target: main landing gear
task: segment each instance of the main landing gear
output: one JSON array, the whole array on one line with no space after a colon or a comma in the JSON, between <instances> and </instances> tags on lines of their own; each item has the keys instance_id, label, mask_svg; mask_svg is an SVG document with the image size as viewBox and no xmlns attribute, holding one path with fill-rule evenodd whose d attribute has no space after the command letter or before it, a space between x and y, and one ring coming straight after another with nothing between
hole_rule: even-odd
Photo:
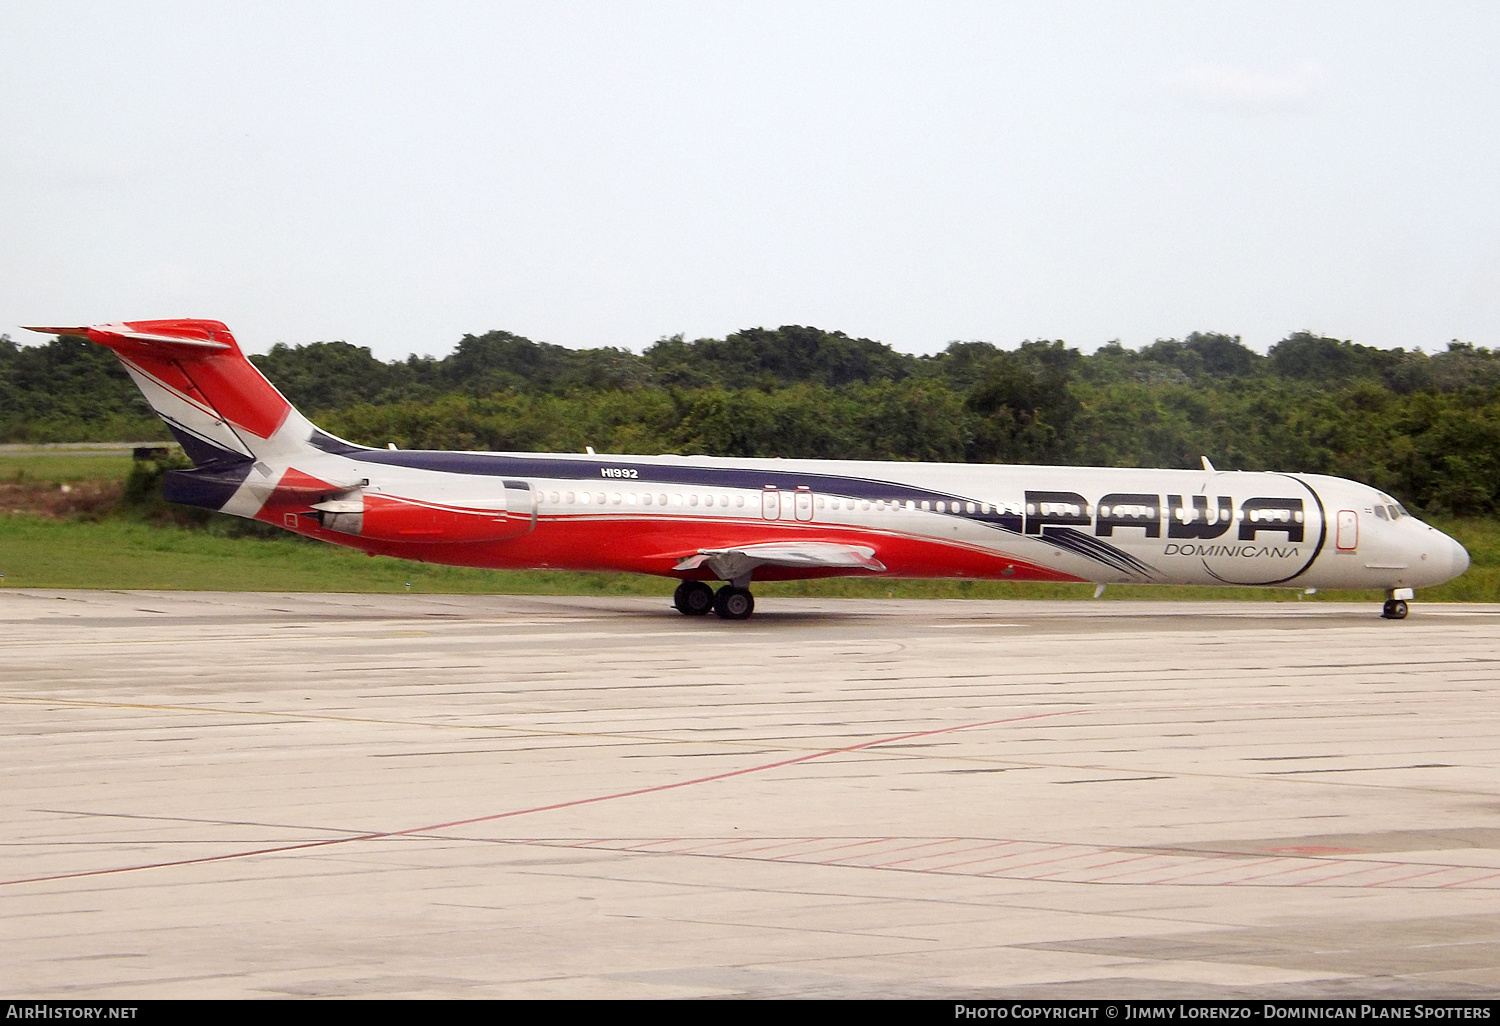
<instances>
[{"instance_id":1,"label":"main landing gear","mask_svg":"<svg viewBox=\"0 0 1500 1026\"><path fill-rule=\"evenodd\" d=\"M702 581L683 581L675 591L673 600L675 608L684 615L700 616L712 611L722 619L741 620L749 618L754 610L754 597L748 589L727 584L715 591Z\"/></svg>"}]
</instances>

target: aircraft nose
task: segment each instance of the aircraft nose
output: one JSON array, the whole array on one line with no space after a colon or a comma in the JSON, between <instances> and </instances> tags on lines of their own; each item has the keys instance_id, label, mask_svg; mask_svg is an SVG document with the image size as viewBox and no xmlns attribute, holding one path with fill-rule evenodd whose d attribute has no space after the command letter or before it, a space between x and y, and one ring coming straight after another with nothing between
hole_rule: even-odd
<instances>
[{"instance_id":1,"label":"aircraft nose","mask_svg":"<svg viewBox=\"0 0 1500 1026\"><path fill-rule=\"evenodd\" d=\"M1470 558L1466 549L1458 542L1450 537L1448 538L1452 551L1451 558L1452 562L1450 572L1452 577L1456 577L1464 573L1470 565Z\"/></svg>"}]
</instances>

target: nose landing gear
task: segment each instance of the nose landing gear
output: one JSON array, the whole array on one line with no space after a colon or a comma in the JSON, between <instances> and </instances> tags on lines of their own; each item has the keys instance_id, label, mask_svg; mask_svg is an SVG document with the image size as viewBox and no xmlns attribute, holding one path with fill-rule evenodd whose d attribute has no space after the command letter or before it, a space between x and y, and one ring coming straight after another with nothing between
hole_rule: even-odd
<instances>
[{"instance_id":1,"label":"nose landing gear","mask_svg":"<svg viewBox=\"0 0 1500 1026\"><path fill-rule=\"evenodd\" d=\"M1413 588L1397 588L1387 590L1387 597L1383 605L1381 618L1396 620L1404 619L1408 614L1408 600L1412 599L1414 595Z\"/></svg>"}]
</instances>

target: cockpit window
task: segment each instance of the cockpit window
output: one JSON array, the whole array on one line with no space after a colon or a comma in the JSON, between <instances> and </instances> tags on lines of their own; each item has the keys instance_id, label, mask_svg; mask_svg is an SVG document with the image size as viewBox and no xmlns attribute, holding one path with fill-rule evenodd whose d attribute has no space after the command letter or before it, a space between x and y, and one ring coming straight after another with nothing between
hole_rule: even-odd
<instances>
[{"instance_id":1,"label":"cockpit window","mask_svg":"<svg viewBox=\"0 0 1500 1026\"><path fill-rule=\"evenodd\" d=\"M1374 508L1374 515L1379 519L1384 520L1388 519L1386 507L1377 504Z\"/></svg>"},{"instance_id":2,"label":"cockpit window","mask_svg":"<svg viewBox=\"0 0 1500 1026\"><path fill-rule=\"evenodd\" d=\"M1411 516L1400 503L1395 503L1392 508L1393 514L1393 520L1401 516Z\"/></svg>"}]
</instances>

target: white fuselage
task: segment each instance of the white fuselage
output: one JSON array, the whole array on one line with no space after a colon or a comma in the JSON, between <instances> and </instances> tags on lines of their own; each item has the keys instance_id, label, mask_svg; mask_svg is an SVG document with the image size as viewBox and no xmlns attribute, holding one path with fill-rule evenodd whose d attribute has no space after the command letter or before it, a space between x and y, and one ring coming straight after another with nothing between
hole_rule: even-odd
<instances>
[{"instance_id":1,"label":"white fuselage","mask_svg":"<svg viewBox=\"0 0 1500 1026\"><path fill-rule=\"evenodd\" d=\"M530 518L527 528L488 545L489 554L451 552L462 563L668 571L666 558L701 549L802 537L868 546L892 575L1064 579L1104 583L1154 583L1356 589L1425 587L1448 580L1468 566L1467 552L1441 532L1404 513L1392 498L1359 483L1320 475L1144 469L722 458L360 450L291 461L299 471L332 482L369 481L358 489L364 496L389 496L450 509ZM239 512L261 505L248 495ZM439 548L422 558L445 561Z\"/></svg>"}]
</instances>

